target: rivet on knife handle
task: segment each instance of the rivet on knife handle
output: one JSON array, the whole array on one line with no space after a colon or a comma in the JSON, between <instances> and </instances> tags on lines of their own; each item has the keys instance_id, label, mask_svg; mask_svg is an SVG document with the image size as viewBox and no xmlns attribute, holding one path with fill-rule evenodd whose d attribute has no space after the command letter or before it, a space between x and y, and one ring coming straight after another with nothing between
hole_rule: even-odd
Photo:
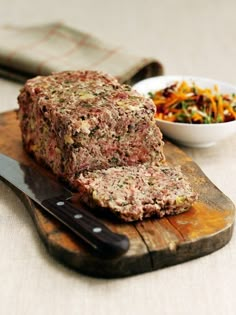
<instances>
[{"instance_id":1,"label":"rivet on knife handle","mask_svg":"<svg viewBox=\"0 0 236 315\"><path fill-rule=\"evenodd\" d=\"M69 200L59 196L42 201L43 208L44 207L54 216L69 228L76 234L84 240L87 244L91 246L101 255L107 258L114 258L119 256L123 254L128 250L129 246L129 239L124 235L119 234L115 233L108 229L105 225L84 209L77 207Z\"/></svg>"}]
</instances>

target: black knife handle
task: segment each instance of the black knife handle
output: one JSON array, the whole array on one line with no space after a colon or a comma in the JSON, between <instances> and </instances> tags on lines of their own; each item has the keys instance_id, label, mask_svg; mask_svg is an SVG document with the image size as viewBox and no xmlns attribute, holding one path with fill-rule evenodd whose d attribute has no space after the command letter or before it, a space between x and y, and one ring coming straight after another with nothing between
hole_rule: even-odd
<instances>
[{"instance_id":1,"label":"black knife handle","mask_svg":"<svg viewBox=\"0 0 236 315\"><path fill-rule=\"evenodd\" d=\"M109 229L95 217L87 211L81 208L77 207L68 199L61 197L55 197L43 201L42 204L49 212L81 238L101 255L107 258L114 258L119 256L123 254L128 250L129 246L129 239L124 235L118 234L113 232Z\"/></svg>"}]
</instances>

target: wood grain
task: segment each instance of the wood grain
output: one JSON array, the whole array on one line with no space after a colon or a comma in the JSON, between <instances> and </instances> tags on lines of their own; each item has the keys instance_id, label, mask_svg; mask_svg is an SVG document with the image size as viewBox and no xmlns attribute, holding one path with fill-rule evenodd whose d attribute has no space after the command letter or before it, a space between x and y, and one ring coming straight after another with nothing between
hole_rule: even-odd
<instances>
[{"instance_id":1,"label":"wood grain","mask_svg":"<svg viewBox=\"0 0 236 315\"><path fill-rule=\"evenodd\" d=\"M86 274L98 277L114 278L128 276L151 271L199 257L210 253L223 247L231 238L233 229L235 213L235 206L204 174L196 164L182 151L168 141L165 146L165 154L170 165L181 165L183 171L190 181L193 187L199 194L199 199L189 211L178 215L159 219L151 219L136 223L127 224L100 217L113 231L125 234L129 237L131 246L128 252L120 258L109 260L102 259L89 251L81 241L45 211L38 207L26 196L18 191L16 191L26 206L44 243L50 254L66 265ZM22 147L20 132L15 112L11 111L0 115L0 152L27 164L36 167L42 172L53 178L51 173L37 165L24 151Z\"/></svg>"}]
</instances>

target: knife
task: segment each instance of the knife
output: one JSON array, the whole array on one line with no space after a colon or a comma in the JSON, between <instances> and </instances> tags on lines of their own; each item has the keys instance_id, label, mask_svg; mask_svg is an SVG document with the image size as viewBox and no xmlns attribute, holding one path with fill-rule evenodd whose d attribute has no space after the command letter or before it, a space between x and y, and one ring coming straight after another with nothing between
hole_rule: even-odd
<instances>
[{"instance_id":1,"label":"knife","mask_svg":"<svg viewBox=\"0 0 236 315\"><path fill-rule=\"evenodd\" d=\"M89 212L83 208L79 207L72 203L71 199L73 195L72 192L67 189L59 183L43 175L35 169L8 157L6 155L0 154L0 176L8 182L27 195L35 202L47 211L65 225L84 241L95 253L105 258L115 258L120 256L129 250L129 240L125 235L114 233L99 220Z\"/></svg>"}]
</instances>

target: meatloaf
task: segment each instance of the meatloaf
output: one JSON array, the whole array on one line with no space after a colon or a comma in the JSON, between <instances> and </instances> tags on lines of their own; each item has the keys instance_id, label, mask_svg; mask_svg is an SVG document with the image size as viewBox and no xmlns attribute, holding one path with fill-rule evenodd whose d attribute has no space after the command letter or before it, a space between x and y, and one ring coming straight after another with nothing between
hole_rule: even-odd
<instances>
[{"instance_id":1,"label":"meatloaf","mask_svg":"<svg viewBox=\"0 0 236 315\"><path fill-rule=\"evenodd\" d=\"M20 125L24 147L30 153L39 161L49 166L56 175L64 179L74 188L75 180L81 172L102 169L117 166L132 166L140 163L157 164L164 160L162 135L154 119L155 106L152 101L144 97L126 85L122 85L114 78L106 74L95 71L68 71L45 76L38 76L32 79L28 80L18 96Z\"/></svg>"},{"instance_id":2,"label":"meatloaf","mask_svg":"<svg viewBox=\"0 0 236 315\"><path fill-rule=\"evenodd\" d=\"M139 220L153 216L160 217L167 215L177 214L188 210L197 197L197 196L192 190L188 182L184 177L179 167L159 166L138 165L138 166L113 167L106 170L99 170L92 172L86 172L78 177L77 184L80 200L92 208L100 208L109 209L122 220L127 222Z\"/></svg>"}]
</instances>

